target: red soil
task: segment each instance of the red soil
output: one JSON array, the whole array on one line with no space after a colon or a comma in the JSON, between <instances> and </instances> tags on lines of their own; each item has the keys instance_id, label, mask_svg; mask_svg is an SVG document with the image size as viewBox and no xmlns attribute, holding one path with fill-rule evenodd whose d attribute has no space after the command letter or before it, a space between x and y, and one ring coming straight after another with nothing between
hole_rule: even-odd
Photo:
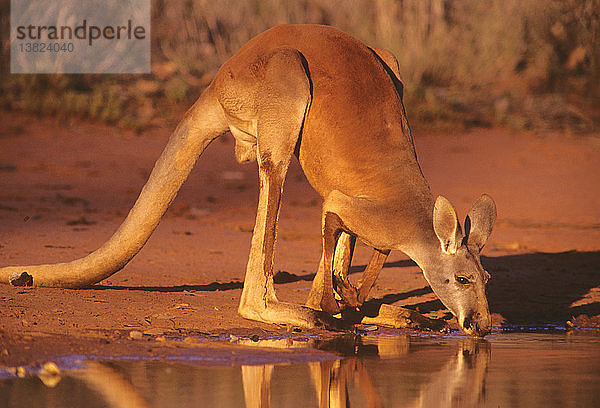
<instances>
[{"instance_id":1,"label":"red soil","mask_svg":"<svg viewBox=\"0 0 600 408\"><path fill-rule=\"evenodd\" d=\"M0 284L0 365L24 364L66 354L113 354L165 355L182 351L156 339L163 335L231 334L264 336L268 333L285 333L285 328L244 320L237 313L257 201L256 165L244 166L235 163L231 138L213 143L200 160L169 211L141 253L120 272L90 289L18 288ZM517 133L495 129L479 129L453 134L424 134L415 129L415 141L420 162L434 194L445 194L463 217L477 196L485 191L495 198L499 212L497 224L484 253L483 263L491 274L488 297L495 325L560 322L579 327L600 326L600 137ZM128 212L169 135L167 128L150 131L140 136L104 125L75 122L66 125L20 113L0 113L0 264L4 265L43 263L69 260L86 255L110 236ZM296 161L287 177L276 256L276 269L288 272L276 288L281 299L301 303L306 297L320 257L320 199L306 181ZM392 253L371 296L411 306L433 318L448 314L429 289L419 270L402 253ZM364 265L370 255L369 249L360 246L353 265ZM144 343L128 339L130 331L142 331Z\"/></svg>"}]
</instances>

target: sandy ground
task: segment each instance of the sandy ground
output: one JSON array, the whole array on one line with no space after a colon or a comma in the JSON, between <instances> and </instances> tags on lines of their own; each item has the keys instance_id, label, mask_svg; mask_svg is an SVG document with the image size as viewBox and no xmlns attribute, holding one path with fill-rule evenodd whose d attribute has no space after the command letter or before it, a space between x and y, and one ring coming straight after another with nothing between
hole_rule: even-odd
<instances>
[{"instance_id":1,"label":"sandy ground","mask_svg":"<svg viewBox=\"0 0 600 408\"><path fill-rule=\"evenodd\" d=\"M260 338L287 333L285 328L244 320L237 313L257 201L257 178L255 165L239 165L234 161L232 137L214 142L200 159L181 192L142 252L123 271L88 289L16 288L0 284L0 365L15 366L72 354L161 356L182 353L212 353L203 342L192 341L197 336L233 335ZM495 198L499 211L497 225L484 251L483 263L492 275L487 292L495 325L538 325L550 322L585 327L600 327L600 136L518 133L495 129L480 129L452 134L424 134L415 129L414 134L419 160L434 194L443 194L452 201L463 218L477 196L485 191ZM4 265L43 263L69 260L86 255L108 238L127 214L169 136L169 129L156 129L139 136L103 125L78 122L67 124L23 114L1 112L0 117L0 263ZM306 298L320 257L320 198L310 187L295 161L287 177L276 256L276 270L283 272L276 286L280 299L301 303ZM401 253L392 253L373 291L372 297L421 311L431 317L448 317L448 313L434 296L418 268ZM354 260L356 272L367 262L371 251L361 245ZM188 343L164 341L165 336L189 337Z\"/></svg>"}]
</instances>

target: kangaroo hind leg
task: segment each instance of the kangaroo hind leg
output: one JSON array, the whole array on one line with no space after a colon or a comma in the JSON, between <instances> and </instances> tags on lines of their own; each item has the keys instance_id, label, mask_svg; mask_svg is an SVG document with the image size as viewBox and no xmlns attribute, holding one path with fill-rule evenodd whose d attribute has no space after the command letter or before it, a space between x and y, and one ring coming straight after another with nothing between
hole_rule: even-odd
<instances>
[{"instance_id":1,"label":"kangaroo hind leg","mask_svg":"<svg viewBox=\"0 0 600 408\"><path fill-rule=\"evenodd\" d=\"M243 112L246 123L254 123L256 142L256 156L260 181L258 206L249 259L238 313L247 318L272 323L306 327L314 327L319 325L318 312L302 306L280 302L276 297L273 282L273 263L277 224L284 181L291 158L300 135L305 115L310 102L310 83L298 51L287 48L276 49L271 55L260 56L259 72L254 72L251 77L258 81L254 84L242 77L248 91L247 95L253 101L244 101L246 106L254 106L254 112ZM244 105L228 99L224 105L238 106ZM240 116L240 112L230 110L228 114Z\"/></svg>"}]
</instances>

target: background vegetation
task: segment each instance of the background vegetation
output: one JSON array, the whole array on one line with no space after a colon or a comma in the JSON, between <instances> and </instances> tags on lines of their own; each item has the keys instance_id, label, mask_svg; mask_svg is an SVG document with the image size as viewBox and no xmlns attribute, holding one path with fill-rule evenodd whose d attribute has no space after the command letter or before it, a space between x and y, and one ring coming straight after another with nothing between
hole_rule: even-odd
<instances>
[{"instance_id":1,"label":"background vegetation","mask_svg":"<svg viewBox=\"0 0 600 408\"><path fill-rule=\"evenodd\" d=\"M501 125L519 129L558 129L581 132L597 131L600 120L600 0L295 0L152 0L152 75L9 75L9 0L0 0L0 14L2 30L2 78L0 82L0 107L6 110L23 110L67 120L71 118L87 118L100 120L141 131L148 126L172 124L210 81L219 65L251 37L279 23L317 23L334 25L371 45L390 49L398 57L406 90L405 101L412 125L446 128Z\"/></svg>"}]
</instances>

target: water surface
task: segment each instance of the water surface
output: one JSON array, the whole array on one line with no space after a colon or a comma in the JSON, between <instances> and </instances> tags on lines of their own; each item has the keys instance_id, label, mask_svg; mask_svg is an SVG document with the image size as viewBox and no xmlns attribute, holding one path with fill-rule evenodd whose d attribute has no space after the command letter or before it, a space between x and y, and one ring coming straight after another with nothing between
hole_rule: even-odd
<instances>
[{"instance_id":1,"label":"water surface","mask_svg":"<svg viewBox=\"0 0 600 408\"><path fill-rule=\"evenodd\" d=\"M314 340L299 344L336 352L337 357L306 363L249 364L240 366L188 360L139 360L134 358L108 361L84 360L80 368L61 371L58 383L45 385L36 375L19 378L5 374L0 380L0 407L170 407L361 407L600 407L600 336L595 332L572 332L568 333L495 333L482 341L456 336L427 336L374 334L359 336L345 336L329 342ZM287 339L258 342L263 347L280 347L292 344Z\"/></svg>"}]
</instances>

